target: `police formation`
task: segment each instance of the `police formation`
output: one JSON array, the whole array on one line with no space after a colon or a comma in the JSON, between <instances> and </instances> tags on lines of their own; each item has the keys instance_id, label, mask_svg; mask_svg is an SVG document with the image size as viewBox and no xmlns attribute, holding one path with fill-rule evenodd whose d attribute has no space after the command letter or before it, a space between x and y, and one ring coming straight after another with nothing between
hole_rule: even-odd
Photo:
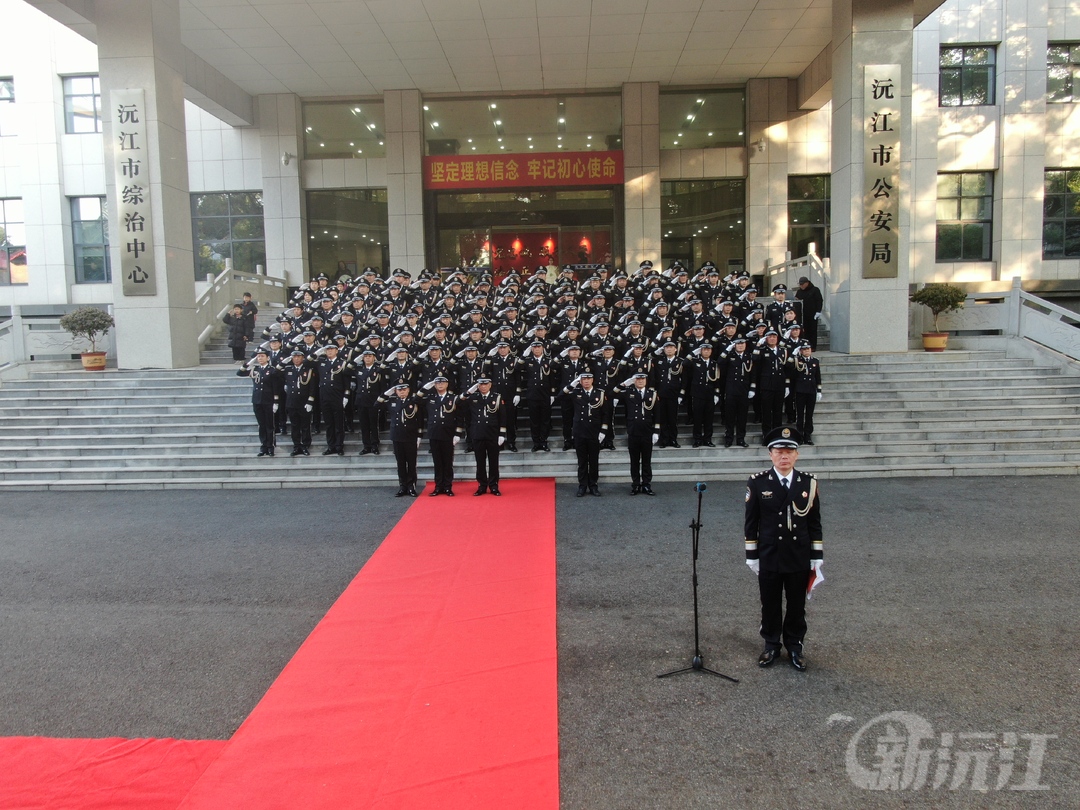
<instances>
[{"instance_id":1,"label":"police formation","mask_svg":"<svg viewBox=\"0 0 1080 810\"><path fill-rule=\"evenodd\" d=\"M427 437L435 468L435 494L453 495L453 458L459 442L476 457L476 495L499 494L499 453L517 451L518 409L527 413L532 452L551 452L552 410L561 410L562 450L577 452L579 496L598 495L598 453L613 449L617 407L629 453L633 495L652 495L652 448L677 447L680 421L692 427L693 447L714 447L714 423L722 423L724 447L747 447L748 422L761 425L754 444L785 420L796 425L806 444L812 444L814 406L821 399L821 368L783 285L777 285L765 304L745 271L725 277L708 261L693 275L677 261L662 272L646 260L634 274L603 269L581 282L568 266L557 273L542 266L531 276L509 275L496 284L490 275L422 273L414 280L402 269L383 280L375 269L332 283L324 276L302 286L237 374L251 377L253 405L260 432L260 456L274 456L278 435L291 437L291 457L311 455L313 434L325 433L324 455L344 455L346 436L359 431L362 455L381 454L380 432L387 430L398 467L399 496L416 495L416 454ZM817 321L820 295L802 314Z\"/></svg>"}]
</instances>

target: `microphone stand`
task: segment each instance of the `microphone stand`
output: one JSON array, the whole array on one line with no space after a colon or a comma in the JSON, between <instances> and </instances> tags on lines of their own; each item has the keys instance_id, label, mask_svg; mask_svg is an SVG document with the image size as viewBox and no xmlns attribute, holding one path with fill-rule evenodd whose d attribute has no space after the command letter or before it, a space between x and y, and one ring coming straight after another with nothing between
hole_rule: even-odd
<instances>
[{"instance_id":1,"label":"microphone stand","mask_svg":"<svg viewBox=\"0 0 1080 810\"><path fill-rule=\"evenodd\" d=\"M692 532L692 571L695 651L690 666L659 674L658 679L688 672L703 672L738 683L738 679L705 667L700 649L699 636L698 580L697 571L697 564L699 549L699 538L702 525L701 520L702 497L707 485L700 482L694 485L697 493L697 517L689 526Z\"/></svg>"}]
</instances>

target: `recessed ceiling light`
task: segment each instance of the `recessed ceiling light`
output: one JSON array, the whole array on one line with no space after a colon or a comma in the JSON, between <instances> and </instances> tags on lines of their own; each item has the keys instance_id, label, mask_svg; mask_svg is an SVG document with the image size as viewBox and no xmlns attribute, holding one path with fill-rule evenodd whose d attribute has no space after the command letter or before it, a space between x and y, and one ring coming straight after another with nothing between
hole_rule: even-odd
<instances>
[{"instance_id":1,"label":"recessed ceiling light","mask_svg":"<svg viewBox=\"0 0 1080 810\"><path fill-rule=\"evenodd\" d=\"M429 107L427 105L423 105L423 110L425 111L429 111Z\"/></svg>"},{"instance_id":2,"label":"recessed ceiling light","mask_svg":"<svg viewBox=\"0 0 1080 810\"><path fill-rule=\"evenodd\" d=\"M533 143L532 145L531 143L528 148L531 149L535 148L534 147Z\"/></svg>"},{"instance_id":3,"label":"recessed ceiling light","mask_svg":"<svg viewBox=\"0 0 1080 810\"><path fill-rule=\"evenodd\" d=\"M589 140L591 140L593 136L592 135L588 135L587 138Z\"/></svg>"},{"instance_id":4,"label":"recessed ceiling light","mask_svg":"<svg viewBox=\"0 0 1080 810\"><path fill-rule=\"evenodd\" d=\"M325 147L325 143L320 143L320 147L323 148Z\"/></svg>"},{"instance_id":5,"label":"recessed ceiling light","mask_svg":"<svg viewBox=\"0 0 1080 810\"><path fill-rule=\"evenodd\" d=\"M430 125L434 128L438 128L439 124L437 121L435 121Z\"/></svg>"},{"instance_id":6,"label":"recessed ceiling light","mask_svg":"<svg viewBox=\"0 0 1080 810\"><path fill-rule=\"evenodd\" d=\"M560 117L557 122L561 124L566 122L564 117Z\"/></svg>"},{"instance_id":7,"label":"recessed ceiling light","mask_svg":"<svg viewBox=\"0 0 1080 810\"><path fill-rule=\"evenodd\" d=\"M686 117L686 119L691 121L694 120L694 116L692 114L688 114Z\"/></svg>"},{"instance_id":8,"label":"recessed ceiling light","mask_svg":"<svg viewBox=\"0 0 1080 810\"><path fill-rule=\"evenodd\" d=\"M355 143L353 142L351 142L349 143L350 147L356 146L355 145Z\"/></svg>"},{"instance_id":9,"label":"recessed ceiling light","mask_svg":"<svg viewBox=\"0 0 1080 810\"><path fill-rule=\"evenodd\" d=\"M472 146L471 149L472 151L476 151L477 146Z\"/></svg>"},{"instance_id":10,"label":"recessed ceiling light","mask_svg":"<svg viewBox=\"0 0 1080 810\"><path fill-rule=\"evenodd\" d=\"M743 131L739 131L738 135L743 137L744 133Z\"/></svg>"},{"instance_id":11,"label":"recessed ceiling light","mask_svg":"<svg viewBox=\"0 0 1080 810\"><path fill-rule=\"evenodd\" d=\"M359 113L361 112L361 108L357 107L356 106L353 110L354 113Z\"/></svg>"},{"instance_id":12,"label":"recessed ceiling light","mask_svg":"<svg viewBox=\"0 0 1080 810\"><path fill-rule=\"evenodd\" d=\"M491 104L490 105L490 109L496 109L497 107L498 106L494 103L493 103Z\"/></svg>"},{"instance_id":13,"label":"recessed ceiling light","mask_svg":"<svg viewBox=\"0 0 1080 810\"><path fill-rule=\"evenodd\" d=\"M305 131L310 132L312 131L312 127L309 126L305 128Z\"/></svg>"},{"instance_id":14,"label":"recessed ceiling light","mask_svg":"<svg viewBox=\"0 0 1080 810\"><path fill-rule=\"evenodd\" d=\"M497 119L493 122L496 126L500 126L503 124L502 123L501 119Z\"/></svg>"},{"instance_id":15,"label":"recessed ceiling light","mask_svg":"<svg viewBox=\"0 0 1080 810\"><path fill-rule=\"evenodd\" d=\"M697 99L697 101L698 104L702 104L704 103L704 99L702 98Z\"/></svg>"},{"instance_id":16,"label":"recessed ceiling light","mask_svg":"<svg viewBox=\"0 0 1080 810\"><path fill-rule=\"evenodd\" d=\"M708 135L710 137L712 137L714 133L713 132L709 132Z\"/></svg>"},{"instance_id":17,"label":"recessed ceiling light","mask_svg":"<svg viewBox=\"0 0 1080 810\"><path fill-rule=\"evenodd\" d=\"M676 139L673 143L673 145L678 145L679 141L677 140Z\"/></svg>"},{"instance_id":18,"label":"recessed ceiling light","mask_svg":"<svg viewBox=\"0 0 1080 810\"><path fill-rule=\"evenodd\" d=\"M472 143L473 141L474 140L470 138L466 140L468 143Z\"/></svg>"},{"instance_id":19,"label":"recessed ceiling light","mask_svg":"<svg viewBox=\"0 0 1080 810\"><path fill-rule=\"evenodd\" d=\"M363 150L362 149L358 149L357 152L358 154L362 154Z\"/></svg>"},{"instance_id":20,"label":"recessed ceiling light","mask_svg":"<svg viewBox=\"0 0 1080 810\"><path fill-rule=\"evenodd\" d=\"M528 136L527 139L527 141L532 141L532 136Z\"/></svg>"},{"instance_id":21,"label":"recessed ceiling light","mask_svg":"<svg viewBox=\"0 0 1080 810\"><path fill-rule=\"evenodd\" d=\"M497 142L501 143L503 139L500 137L501 138L497 138Z\"/></svg>"},{"instance_id":22,"label":"recessed ceiling light","mask_svg":"<svg viewBox=\"0 0 1080 810\"><path fill-rule=\"evenodd\" d=\"M561 136L557 136L557 140L561 141L562 140L562 136L560 135Z\"/></svg>"},{"instance_id":23,"label":"recessed ceiling light","mask_svg":"<svg viewBox=\"0 0 1080 810\"><path fill-rule=\"evenodd\" d=\"M501 145L500 148L501 150L505 150L505 145Z\"/></svg>"}]
</instances>

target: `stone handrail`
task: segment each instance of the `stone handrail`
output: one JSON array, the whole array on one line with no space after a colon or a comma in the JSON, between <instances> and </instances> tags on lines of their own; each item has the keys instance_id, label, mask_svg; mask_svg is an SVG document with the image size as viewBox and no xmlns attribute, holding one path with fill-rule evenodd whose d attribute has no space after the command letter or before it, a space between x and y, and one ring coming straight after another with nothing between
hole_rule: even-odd
<instances>
[{"instance_id":1,"label":"stone handrail","mask_svg":"<svg viewBox=\"0 0 1080 810\"><path fill-rule=\"evenodd\" d=\"M266 304L286 304L288 292L285 280L259 274L236 271L227 266L217 277L212 279L208 277L209 287L196 301L195 306L196 325L199 331L199 348L203 347L214 332L222 323L221 319L232 305L239 302L244 292L250 292L257 305Z\"/></svg>"},{"instance_id":2,"label":"stone handrail","mask_svg":"<svg viewBox=\"0 0 1080 810\"><path fill-rule=\"evenodd\" d=\"M16 342L14 322L11 318L0 322L0 370L17 362L16 355Z\"/></svg>"}]
</instances>

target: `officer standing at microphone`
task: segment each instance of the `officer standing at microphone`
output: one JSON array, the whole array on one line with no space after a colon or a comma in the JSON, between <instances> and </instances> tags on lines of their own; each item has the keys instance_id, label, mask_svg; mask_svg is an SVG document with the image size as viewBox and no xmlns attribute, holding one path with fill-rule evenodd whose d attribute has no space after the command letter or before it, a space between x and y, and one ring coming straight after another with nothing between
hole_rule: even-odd
<instances>
[{"instance_id":1,"label":"officer standing at microphone","mask_svg":"<svg viewBox=\"0 0 1080 810\"><path fill-rule=\"evenodd\" d=\"M808 668L803 655L803 639L806 631L805 604L810 573L820 574L823 555L823 538L817 478L795 469L801 437L797 429L789 425L780 425L765 436L773 467L748 478L745 500L744 542L747 566L758 576L761 607L760 633L766 645L758 660L759 667L769 667L780 656L781 644L787 649L791 665L800 672Z\"/></svg>"}]
</instances>

